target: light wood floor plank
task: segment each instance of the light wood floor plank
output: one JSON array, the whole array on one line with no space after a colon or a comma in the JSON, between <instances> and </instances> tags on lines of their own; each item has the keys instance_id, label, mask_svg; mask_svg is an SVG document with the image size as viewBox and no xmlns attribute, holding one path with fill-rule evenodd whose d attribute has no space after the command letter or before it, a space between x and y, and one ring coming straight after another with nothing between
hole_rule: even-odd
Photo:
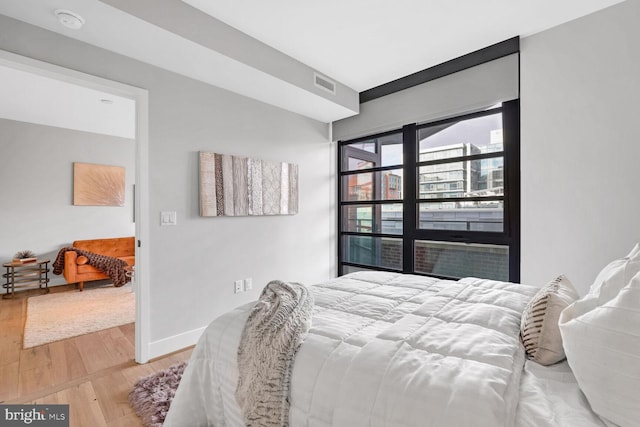
<instances>
[{"instance_id":1,"label":"light wood floor plank","mask_svg":"<svg viewBox=\"0 0 640 427\"><path fill-rule=\"evenodd\" d=\"M52 367L54 384L59 384L67 382L71 379L65 349L65 341L58 341L49 344L49 348Z\"/></svg>"},{"instance_id":2,"label":"light wood floor plank","mask_svg":"<svg viewBox=\"0 0 640 427\"><path fill-rule=\"evenodd\" d=\"M73 386L55 394L59 402L68 402L70 405L69 409L70 427L102 427L107 425L103 415L94 389L91 382L86 382L74 387Z\"/></svg>"},{"instance_id":3,"label":"light wood floor plank","mask_svg":"<svg viewBox=\"0 0 640 427\"><path fill-rule=\"evenodd\" d=\"M22 348L22 333L16 333L15 330L21 330L22 328L19 323L7 324L1 324L3 329L6 328L6 332L0 335L0 366L12 364L19 361Z\"/></svg>"},{"instance_id":4,"label":"light wood floor plank","mask_svg":"<svg viewBox=\"0 0 640 427\"><path fill-rule=\"evenodd\" d=\"M100 406L106 422L110 422L123 417L133 412L133 410L128 402L128 396L131 386L124 376L119 371L115 373L95 379L92 383L97 395Z\"/></svg>"},{"instance_id":5,"label":"light wood floor plank","mask_svg":"<svg viewBox=\"0 0 640 427\"><path fill-rule=\"evenodd\" d=\"M20 299L2 299L0 307L0 321L5 322L16 318L17 317L22 317L23 306L26 306L26 300Z\"/></svg>"},{"instance_id":6,"label":"light wood floor plank","mask_svg":"<svg viewBox=\"0 0 640 427\"><path fill-rule=\"evenodd\" d=\"M162 358L150 362L151 366L157 371L163 370L168 368L175 364L180 363L189 359L191 355L193 349L191 348L175 353L173 353Z\"/></svg>"},{"instance_id":7,"label":"light wood floor plank","mask_svg":"<svg viewBox=\"0 0 640 427\"><path fill-rule=\"evenodd\" d=\"M35 404L66 404L66 402L59 402L57 393L53 393L48 395L32 401L28 403Z\"/></svg>"},{"instance_id":8,"label":"light wood floor plank","mask_svg":"<svg viewBox=\"0 0 640 427\"><path fill-rule=\"evenodd\" d=\"M98 332L76 337L76 343L81 357L87 369L87 373L92 373L117 364L112 359L111 353L107 349Z\"/></svg>"},{"instance_id":9,"label":"light wood floor plank","mask_svg":"<svg viewBox=\"0 0 640 427\"><path fill-rule=\"evenodd\" d=\"M19 390L19 394L27 394L43 388L49 387L53 385L53 378L51 366L50 354L48 345L35 347L28 349L22 350L20 357Z\"/></svg>"},{"instance_id":10,"label":"light wood floor plank","mask_svg":"<svg viewBox=\"0 0 640 427\"><path fill-rule=\"evenodd\" d=\"M127 367L123 367L120 372L124 377L128 384L132 386L141 378L146 376L151 375L157 372L151 365L150 363L144 364L139 364L133 363L132 365Z\"/></svg>"},{"instance_id":11,"label":"light wood floor plank","mask_svg":"<svg viewBox=\"0 0 640 427\"><path fill-rule=\"evenodd\" d=\"M134 348L135 348L135 323L128 323L130 324L120 325L119 327L122 332L127 339Z\"/></svg>"},{"instance_id":12,"label":"light wood floor plank","mask_svg":"<svg viewBox=\"0 0 640 427\"><path fill-rule=\"evenodd\" d=\"M20 357L20 361L22 369L31 369L39 366L43 363L50 363L49 347L48 345L44 345L22 350Z\"/></svg>"},{"instance_id":13,"label":"light wood floor plank","mask_svg":"<svg viewBox=\"0 0 640 427\"><path fill-rule=\"evenodd\" d=\"M109 427L144 427L139 417L136 414L132 413L122 417L108 422L107 425Z\"/></svg>"},{"instance_id":14,"label":"light wood floor plank","mask_svg":"<svg viewBox=\"0 0 640 427\"><path fill-rule=\"evenodd\" d=\"M135 353L135 348L118 327L114 327L98 332L98 333L102 340L110 355L111 360L113 364L118 364L131 359L131 355Z\"/></svg>"},{"instance_id":15,"label":"light wood floor plank","mask_svg":"<svg viewBox=\"0 0 640 427\"><path fill-rule=\"evenodd\" d=\"M83 360L77 347L75 339L71 339L54 342L49 344L50 354L55 385L62 384L87 375L88 373Z\"/></svg>"},{"instance_id":16,"label":"light wood floor plank","mask_svg":"<svg viewBox=\"0 0 640 427\"><path fill-rule=\"evenodd\" d=\"M19 396L18 383L19 385L19 360L12 363L0 366L0 403L13 399Z\"/></svg>"},{"instance_id":17,"label":"light wood floor plank","mask_svg":"<svg viewBox=\"0 0 640 427\"><path fill-rule=\"evenodd\" d=\"M44 388L51 387L53 384L53 378L50 364L26 370L20 369L19 376L19 382L18 386L20 395L29 394Z\"/></svg>"}]
</instances>

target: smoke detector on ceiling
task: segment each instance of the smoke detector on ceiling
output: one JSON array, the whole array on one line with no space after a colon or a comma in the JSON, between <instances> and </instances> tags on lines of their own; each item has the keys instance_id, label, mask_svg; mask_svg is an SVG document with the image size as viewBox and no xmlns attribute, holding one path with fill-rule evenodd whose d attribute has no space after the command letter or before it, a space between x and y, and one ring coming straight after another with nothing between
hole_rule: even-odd
<instances>
[{"instance_id":1,"label":"smoke detector on ceiling","mask_svg":"<svg viewBox=\"0 0 640 427\"><path fill-rule=\"evenodd\" d=\"M62 9L58 9L54 12L59 22L64 26L71 29L80 29L84 25L85 21L81 16L74 12L68 10Z\"/></svg>"}]
</instances>

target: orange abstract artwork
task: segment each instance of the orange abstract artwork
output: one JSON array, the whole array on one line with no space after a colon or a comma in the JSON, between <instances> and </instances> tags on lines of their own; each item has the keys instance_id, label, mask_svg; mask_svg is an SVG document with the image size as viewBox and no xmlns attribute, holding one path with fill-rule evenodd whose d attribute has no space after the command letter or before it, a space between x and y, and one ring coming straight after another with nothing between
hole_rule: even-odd
<instances>
[{"instance_id":1,"label":"orange abstract artwork","mask_svg":"<svg viewBox=\"0 0 640 427\"><path fill-rule=\"evenodd\" d=\"M125 167L74 162L74 181L73 204L77 206L124 206L125 194Z\"/></svg>"}]
</instances>

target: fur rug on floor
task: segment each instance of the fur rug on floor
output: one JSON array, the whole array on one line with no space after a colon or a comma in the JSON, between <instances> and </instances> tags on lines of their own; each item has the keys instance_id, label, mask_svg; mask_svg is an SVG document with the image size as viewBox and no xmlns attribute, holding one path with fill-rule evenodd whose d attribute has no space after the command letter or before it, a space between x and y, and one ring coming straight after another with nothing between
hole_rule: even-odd
<instances>
[{"instance_id":1,"label":"fur rug on floor","mask_svg":"<svg viewBox=\"0 0 640 427\"><path fill-rule=\"evenodd\" d=\"M187 363L184 362L174 365L167 369L139 379L129 394L129 401L136 413L140 418L145 427L160 427L162 426L182 376Z\"/></svg>"}]
</instances>

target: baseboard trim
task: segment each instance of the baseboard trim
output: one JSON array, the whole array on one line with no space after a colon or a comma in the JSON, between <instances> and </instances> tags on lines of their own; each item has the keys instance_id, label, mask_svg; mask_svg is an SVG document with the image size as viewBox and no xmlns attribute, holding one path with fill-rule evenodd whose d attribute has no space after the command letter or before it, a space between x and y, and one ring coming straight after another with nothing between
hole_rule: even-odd
<instances>
[{"instance_id":1,"label":"baseboard trim","mask_svg":"<svg viewBox=\"0 0 640 427\"><path fill-rule=\"evenodd\" d=\"M149 359L154 359L196 344L198 340L206 328L206 326L195 329L159 340L149 343Z\"/></svg>"}]
</instances>

